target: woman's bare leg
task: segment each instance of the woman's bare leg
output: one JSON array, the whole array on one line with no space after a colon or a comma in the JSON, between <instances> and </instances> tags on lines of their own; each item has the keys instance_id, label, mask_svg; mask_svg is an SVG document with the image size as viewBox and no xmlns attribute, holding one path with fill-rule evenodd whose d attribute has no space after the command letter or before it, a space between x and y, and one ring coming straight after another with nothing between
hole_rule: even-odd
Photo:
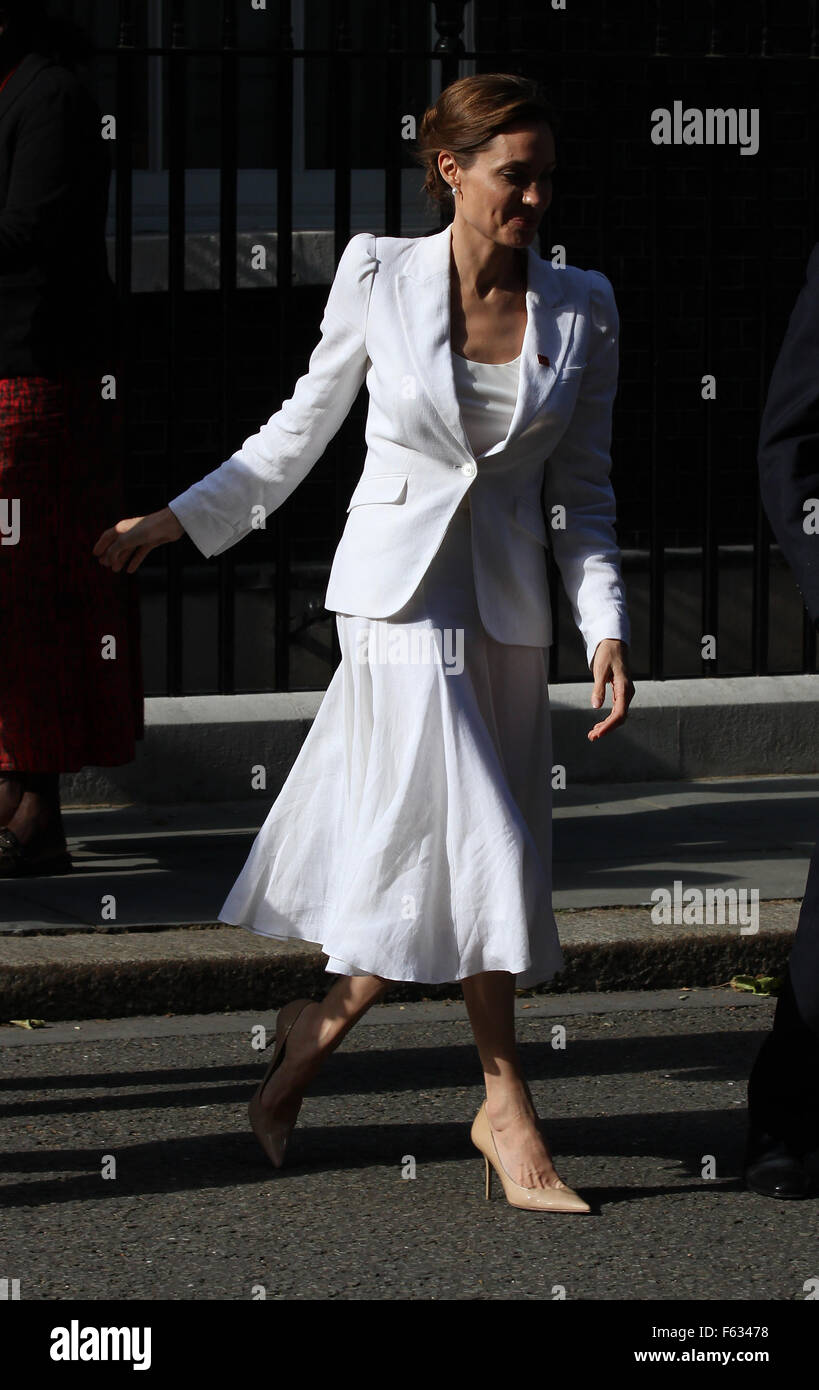
<instances>
[{"instance_id":1,"label":"woman's bare leg","mask_svg":"<svg viewBox=\"0 0 819 1390\"><path fill-rule=\"evenodd\" d=\"M490 970L460 981L483 1070L486 1089L486 1113L493 1130L500 1160L514 1182L526 1187L554 1187L563 1185L553 1165L550 1152L538 1128L536 1111L526 1082L522 1074L516 1043L514 1021L515 978L510 972Z\"/></svg>"},{"instance_id":2,"label":"woman's bare leg","mask_svg":"<svg viewBox=\"0 0 819 1390\"><path fill-rule=\"evenodd\" d=\"M323 1000L306 1006L298 1016L288 1036L284 1059L265 1087L261 1099L262 1108L272 1111L284 1123L295 1122L302 1103L304 1091L316 1075L324 1061L367 1010L387 991L393 982L374 975L360 976L339 976Z\"/></svg>"}]
</instances>

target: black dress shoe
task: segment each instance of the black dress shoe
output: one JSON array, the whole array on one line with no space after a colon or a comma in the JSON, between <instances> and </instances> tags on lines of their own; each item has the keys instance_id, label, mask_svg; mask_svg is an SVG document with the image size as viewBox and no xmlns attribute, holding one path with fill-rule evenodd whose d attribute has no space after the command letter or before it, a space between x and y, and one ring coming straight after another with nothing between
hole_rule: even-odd
<instances>
[{"instance_id":1,"label":"black dress shoe","mask_svg":"<svg viewBox=\"0 0 819 1390\"><path fill-rule=\"evenodd\" d=\"M35 836L32 842L22 842L10 828L4 826L0 831L0 877L18 877L62 874L73 871L73 862L65 844L43 849L39 837Z\"/></svg>"},{"instance_id":2,"label":"black dress shoe","mask_svg":"<svg viewBox=\"0 0 819 1390\"><path fill-rule=\"evenodd\" d=\"M749 1138L743 1169L743 1178L748 1189L760 1195L781 1199L797 1199L807 1197L812 1183L802 1154L785 1141L763 1133Z\"/></svg>"}]
</instances>

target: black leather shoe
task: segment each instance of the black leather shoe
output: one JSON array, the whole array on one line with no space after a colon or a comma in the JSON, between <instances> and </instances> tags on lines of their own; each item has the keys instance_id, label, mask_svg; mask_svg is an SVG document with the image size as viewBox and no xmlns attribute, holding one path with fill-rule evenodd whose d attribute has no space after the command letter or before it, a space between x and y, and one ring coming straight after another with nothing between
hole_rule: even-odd
<instances>
[{"instance_id":1,"label":"black leather shoe","mask_svg":"<svg viewBox=\"0 0 819 1390\"><path fill-rule=\"evenodd\" d=\"M7 826L0 830L0 877L16 877L62 874L73 871L73 862L65 844L44 851L38 844L37 837L31 842L23 842Z\"/></svg>"},{"instance_id":2,"label":"black leather shoe","mask_svg":"<svg viewBox=\"0 0 819 1390\"><path fill-rule=\"evenodd\" d=\"M781 1199L797 1199L806 1197L810 1191L811 1180L804 1161L804 1156L784 1140L765 1134L749 1137L743 1168L743 1179L748 1189L760 1195Z\"/></svg>"}]
</instances>

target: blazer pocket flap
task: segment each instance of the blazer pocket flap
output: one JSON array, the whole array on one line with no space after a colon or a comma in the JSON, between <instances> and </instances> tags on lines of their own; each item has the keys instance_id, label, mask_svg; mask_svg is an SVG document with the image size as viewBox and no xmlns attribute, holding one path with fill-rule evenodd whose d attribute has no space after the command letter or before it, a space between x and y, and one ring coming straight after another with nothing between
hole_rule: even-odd
<instances>
[{"instance_id":1,"label":"blazer pocket flap","mask_svg":"<svg viewBox=\"0 0 819 1390\"><path fill-rule=\"evenodd\" d=\"M405 500L408 474L404 473L370 474L361 478L354 491L347 507L348 512L354 507L363 503L393 503Z\"/></svg>"},{"instance_id":2,"label":"blazer pocket flap","mask_svg":"<svg viewBox=\"0 0 819 1390\"><path fill-rule=\"evenodd\" d=\"M561 368L557 375L556 379L559 380L563 377L570 377L586 369L588 362L574 362Z\"/></svg>"},{"instance_id":3,"label":"blazer pocket flap","mask_svg":"<svg viewBox=\"0 0 819 1390\"><path fill-rule=\"evenodd\" d=\"M548 545L548 538L546 524L542 509L538 504L525 497L518 497L515 506L515 519L516 523L544 545Z\"/></svg>"}]
</instances>

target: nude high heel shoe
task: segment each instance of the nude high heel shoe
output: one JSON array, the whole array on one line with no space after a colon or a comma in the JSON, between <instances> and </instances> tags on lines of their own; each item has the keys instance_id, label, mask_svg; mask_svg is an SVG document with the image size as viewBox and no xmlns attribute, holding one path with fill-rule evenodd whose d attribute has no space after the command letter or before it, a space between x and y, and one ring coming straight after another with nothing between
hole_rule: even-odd
<instances>
[{"instance_id":1,"label":"nude high heel shoe","mask_svg":"<svg viewBox=\"0 0 819 1390\"><path fill-rule=\"evenodd\" d=\"M484 1100L471 1128L471 1140L485 1158L485 1195L488 1200L491 1194L491 1164L499 1176L508 1202L515 1207L532 1210L568 1212L590 1212L590 1207L574 1190L564 1185L559 1188L528 1188L514 1182L504 1168L499 1155L490 1123L487 1117Z\"/></svg>"},{"instance_id":2,"label":"nude high heel shoe","mask_svg":"<svg viewBox=\"0 0 819 1390\"><path fill-rule=\"evenodd\" d=\"M295 1126L295 1121L288 1124L277 1121L261 1105L261 1097L267 1083L285 1056L287 1038L291 1029L304 1009L314 1001L307 999L299 999L289 1003L279 1010L276 1021L275 1045L272 1059L263 1079L248 1106L248 1113L252 1129L274 1166L279 1169L283 1165L287 1142Z\"/></svg>"}]
</instances>

